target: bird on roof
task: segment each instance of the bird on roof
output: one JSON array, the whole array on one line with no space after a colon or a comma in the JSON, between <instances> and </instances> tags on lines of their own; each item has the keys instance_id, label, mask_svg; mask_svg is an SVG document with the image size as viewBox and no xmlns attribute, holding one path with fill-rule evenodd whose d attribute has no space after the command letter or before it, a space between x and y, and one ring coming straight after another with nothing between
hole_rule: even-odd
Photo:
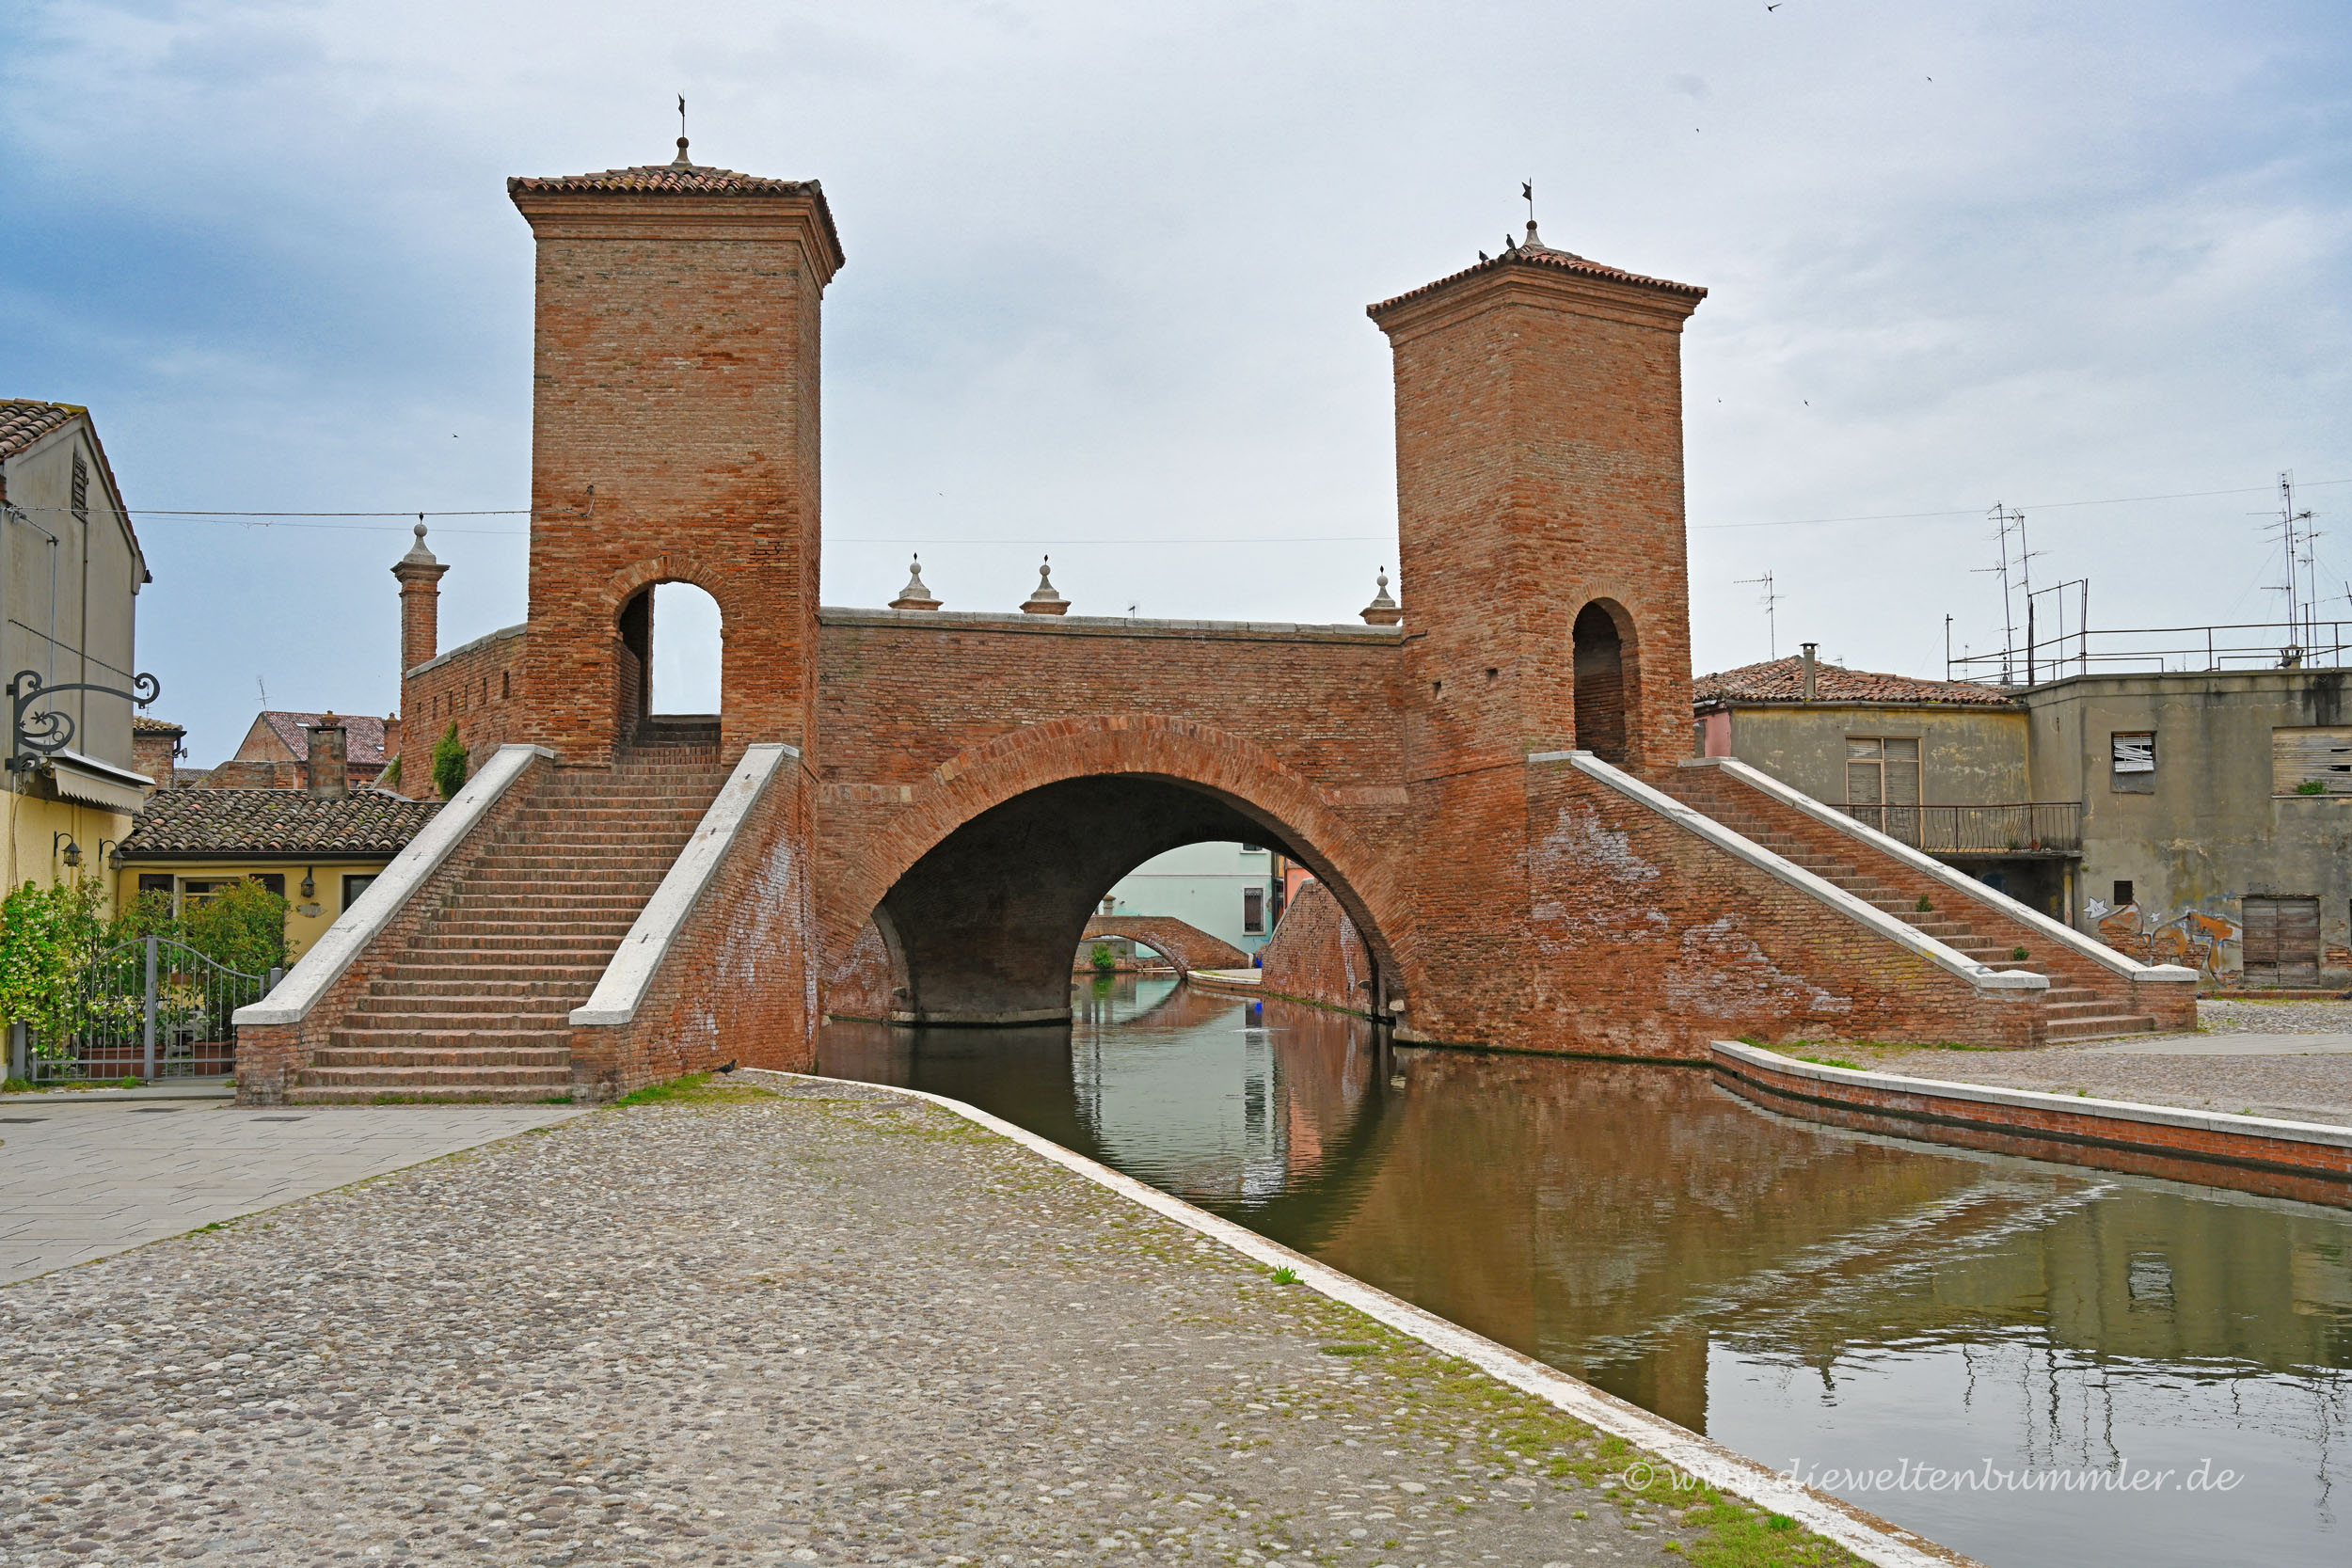
<instances>
[{"instance_id":1,"label":"bird on roof","mask_svg":"<svg viewBox=\"0 0 2352 1568\"><path fill-rule=\"evenodd\" d=\"M1489 256L1485 251L1481 250L1477 252L1479 261L1483 263L1490 260Z\"/></svg>"}]
</instances>

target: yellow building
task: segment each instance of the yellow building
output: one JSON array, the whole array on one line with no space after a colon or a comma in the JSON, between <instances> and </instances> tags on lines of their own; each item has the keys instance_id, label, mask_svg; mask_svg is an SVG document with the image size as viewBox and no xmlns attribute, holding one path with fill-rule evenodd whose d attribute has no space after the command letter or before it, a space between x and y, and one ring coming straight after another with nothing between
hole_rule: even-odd
<instances>
[{"instance_id":1,"label":"yellow building","mask_svg":"<svg viewBox=\"0 0 2352 1568\"><path fill-rule=\"evenodd\" d=\"M373 789L334 795L306 790L261 788L181 788L154 794L113 859L119 904L150 891L170 895L175 911L242 879L255 879L288 899L287 962L290 967L430 820L442 802L411 800Z\"/></svg>"},{"instance_id":2,"label":"yellow building","mask_svg":"<svg viewBox=\"0 0 2352 1568\"><path fill-rule=\"evenodd\" d=\"M135 662L135 596L151 578L87 410L72 404L0 398L0 678L14 690L38 688L57 693L26 707L24 730L15 728L13 699L0 715L8 735L4 885L52 884L85 864L94 871L128 832L151 782L135 769L132 727Z\"/></svg>"}]
</instances>

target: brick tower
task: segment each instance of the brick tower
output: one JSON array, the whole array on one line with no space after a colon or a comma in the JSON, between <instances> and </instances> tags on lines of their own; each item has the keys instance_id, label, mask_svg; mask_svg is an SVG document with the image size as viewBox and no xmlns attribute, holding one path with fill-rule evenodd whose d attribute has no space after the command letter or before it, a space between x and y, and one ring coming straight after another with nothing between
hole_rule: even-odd
<instances>
[{"instance_id":1,"label":"brick tower","mask_svg":"<svg viewBox=\"0 0 2352 1568\"><path fill-rule=\"evenodd\" d=\"M832 217L818 184L748 176L690 162L682 136L675 162L572 177L510 180L509 195L532 227L537 245L530 611L524 733L575 764L606 761L632 739L649 646L630 647L623 619L651 634L641 595L661 581L692 581L718 601L723 623L722 747L731 756L752 740L803 744L811 721L819 558L819 323L822 290L843 261Z\"/></svg>"},{"instance_id":2,"label":"brick tower","mask_svg":"<svg viewBox=\"0 0 2352 1568\"><path fill-rule=\"evenodd\" d=\"M1460 977L1460 986L1414 999L1419 1031L1445 1038L1504 1038L1546 960L1529 918L1549 896L1542 884L1549 800L1539 800L1525 758L1578 747L1638 770L1667 767L1688 752L1690 664L1681 437L1680 329L1706 291L1613 269L1542 245L1532 221L1525 242L1462 272L1369 308L1393 349L1401 585L1406 632L1405 767L1421 863L1445 871L1423 879L1414 904L1433 973Z\"/></svg>"}]
</instances>

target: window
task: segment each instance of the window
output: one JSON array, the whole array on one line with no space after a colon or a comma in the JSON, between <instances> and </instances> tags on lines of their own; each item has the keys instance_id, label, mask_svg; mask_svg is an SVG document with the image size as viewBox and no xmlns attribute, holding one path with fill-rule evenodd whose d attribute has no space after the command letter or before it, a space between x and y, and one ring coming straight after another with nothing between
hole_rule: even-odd
<instances>
[{"instance_id":1,"label":"window","mask_svg":"<svg viewBox=\"0 0 2352 1568\"><path fill-rule=\"evenodd\" d=\"M153 892L168 896L172 894L174 879L170 873L156 874L143 873L137 877L137 893L143 896Z\"/></svg>"},{"instance_id":2,"label":"window","mask_svg":"<svg viewBox=\"0 0 2352 1568\"><path fill-rule=\"evenodd\" d=\"M348 910L376 879L376 874L347 874L342 877L342 909Z\"/></svg>"},{"instance_id":3,"label":"window","mask_svg":"<svg viewBox=\"0 0 2352 1568\"><path fill-rule=\"evenodd\" d=\"M2112 885L2112 905L2119 909L2136 904L2134 883L2131 879L2116 879Z\"/></svg>"},{"instance_id":4,"label":"window","mask_svg":"<svg viewBox=\"0 0 2352 1568\"><path fill-rule=\"evenodd\" d=\"M2155 735L2152 732L2120 732L2111 735L2111 790L2122 793L2153 793L2156 762Z\"/></svg>"},{"instance_id":5,"label":"window","mask_svg":"<svg viewBox=\"0 0 2352 1568\"><path fill-rule=\"evenodd\" d=\"M1253 844L1245 843L1240 846L1240 852L1247 855L1255 855L1266 853L1265 847Z\"/></svg>"},{"instance_id":6,"label":"window","mask_svg":"<svg viewBox=\"0 0 2352 1568\"><path fill-rule=\"evenodd\" d=\"M1246 934L1263 934L1265 928L1264 912L1265 890L1258 887L1243 889L1243 927Z\"/></svg>"},{"instance_id":7,"label":"window","mask_svg":"<svg viewBox=\"0 0 2352 1568\"><path fill-rule=\"evenodd\" d=\"M2352 795L2352 726L2273 728L2274 795Z\"/></svg>"},{"instance_id":8,"label":"window","mask_svg":"<svg viewBox=\"0 0 2352 1568\"><path fill-rule=\"evenodd\" d=\"M1921 802L1920 740L1916 737L1848 737L1847 799L1850 804L1915 806Z\"/></svg>"}]
</instances>

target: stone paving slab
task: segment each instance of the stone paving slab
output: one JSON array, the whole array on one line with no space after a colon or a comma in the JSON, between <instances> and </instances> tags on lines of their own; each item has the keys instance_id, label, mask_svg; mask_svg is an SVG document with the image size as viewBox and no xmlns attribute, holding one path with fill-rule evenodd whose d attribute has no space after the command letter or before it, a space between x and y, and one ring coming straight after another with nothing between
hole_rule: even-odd
<instances>
[{"instance_id":1,"label":"stone paving slab","mask_svg":"<svg viewBox=\"0 0 2352 1568\"><path fill-rule=\"evenodd\" d=\"M99 1104L0 1106L0 1285L125 1250L579 1115L569 1108L504 1106L258 1109L197 1102L170 1106Z\"/></svg>"},{"instance_id":2,"label":"stone paving slab","mask_svg":"<svg viewBox=\"0 0 2352 1568\"><path fill-rule=\"evenodd\" d=\"M881 1563L1056 1568L1066 1562L1416 1565L1671 1563L1719 1548L1740 1564L1852 1563L1844 1550L1736 1502L1628 1484L1638 1456L1552 1408L939 1108L863 1085L814 1085L779 1096L729 1087L727 1102L619 1106L0 1293L0 1543L8 1562L704 1564Z\"/></svg>"}]
</instances>

